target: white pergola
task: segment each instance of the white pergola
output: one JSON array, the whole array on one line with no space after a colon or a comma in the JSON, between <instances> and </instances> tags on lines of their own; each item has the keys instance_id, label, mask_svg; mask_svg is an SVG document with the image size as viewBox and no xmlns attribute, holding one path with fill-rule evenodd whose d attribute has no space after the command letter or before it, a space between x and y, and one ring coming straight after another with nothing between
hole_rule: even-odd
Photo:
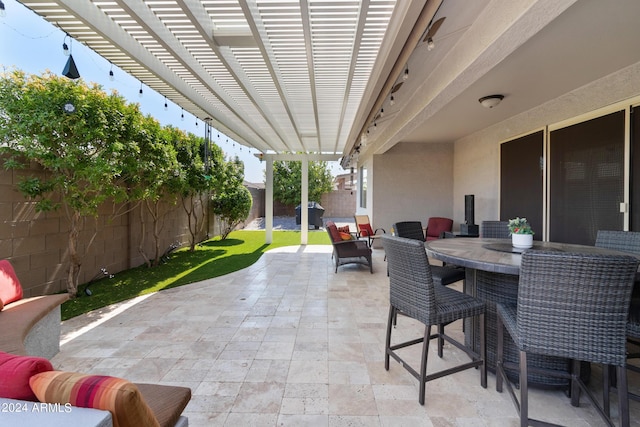
<instances>
[{"instance_id":1,"label":"white pergola","mask_svg":"<svg viewBox=\"0 0 640 427\"><path fill-rule=\"evenodd\" d=\"M374 69L388 54L380 50L387 39L394 40L408 12L408 6L392 0L19 0L27 7L67 33L72 40L86 45L103 57L200 119L209 121L211 125L241 144L267 154L296 153L343 154L362 102Z\"/></svg>"},{"instance_id":2,"label":"white pergola","mask_svg":"<svg viewBox=\"0 0 640 427\"><path fill-rule=\"evenodd\" d=\"M391 82L398 78L403 65L398 63L399 52L405 47L407 36L418 20L424 28L443 0L398 1L394 0L19 0L27 7L64 31L73 40L84 44L106 59L189 112L243 145L258 150L266 163L266 241L272 242L273 212L273 160L302 160L302 206L306 206L308 199L308 162L312 160L336 161L343 157L351 161L351 154L378 103ZM307 244L307 227L302 226L301 244ZM302 224L308 224L308 210L302 209Z\"/></svg>"}]
</instances>

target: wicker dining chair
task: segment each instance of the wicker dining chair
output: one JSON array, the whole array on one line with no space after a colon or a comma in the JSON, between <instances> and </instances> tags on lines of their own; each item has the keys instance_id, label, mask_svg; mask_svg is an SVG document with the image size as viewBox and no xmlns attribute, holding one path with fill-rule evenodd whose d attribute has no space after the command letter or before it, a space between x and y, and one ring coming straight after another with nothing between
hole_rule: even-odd
<instances>
[{"instance_id":1,"label":"wicker dining chair","mask_svg":"<svg viewBox=\"0 0 640 427\"><path fill-rule=\"evenodd\" d=\"M431 268L432 276L435 283L441 285L446 286L465 279L465 273L464 269L452 266L446 266L432 265ZM422 242L426 242L421 222L419 221L405 221L393 223L393 228L396 236L417 240Z\"/></svg>"},{"instance_id":2,"label":"wicker dining chair","mask_svg":"<svg viewBox=\"0 0 640 427\"><path fill-rule=\"evenodd\" d=\"M480 237L485 238L509 238L510 234L507 221L486 220L481 222L480 229Z\"/></svg>"},{"instance_id":3,"label":"wicker dining chair","mask_svg":"<svg viewBox=\"0 0 640 427\"><path fill-rule=\"evenodd\" d=\"M603 385L609 385L609 366L614 366L617 378L620 425L629 426L629 406L627 394L626 353L626 325L631 292L639 260L634 257L625 255L602 255L533 250L523 253L520 270L517 305L497 304L498 347L497 352L496 389L501 393L504 381L520 416L521 425L548 425L543 421L529 418L527 356L532 353L566 358L573 360L571 372L549 370L544 373L570 380L572 406L579 406L580 390L584 392L603 419L612 426L609 411L609 386L603 387L603 406L599 403L580 377L580 361L603 364ZM504 330L512 337L519 351L520 358L519 369L520 402L504 370L518 367L517 363L504 361Z\"/></svg>"},{"instance_id":4,"label":"wicker dining chair","mask_svg":"<svg viewBox=\"0 0 640 427\"><path fill-rule=\"evenodd\" d=\"M605 248L631 253L636 255L640 255L640 232L612 230L599 230L596 239L595 246ZM627 326L627 338L629 342L636 346L640 346L640 283L637 279L632 294L632 299L629 310L629 314ZM640 367L632 364L627 364L627 368L635 372L640 373ZM640 353L634 352L627 355L627 359L640 359ZM640 401L640 394L629 393L629 398L636 401Z\"/></svg>"},{"instance_id":5,"label":"wicker dining chair","mask_svg":"<svg viewBox=\"0 0 640 427\"><path fill-rule=\"evenodd\" d=\"M486 374L484 320L485 306L484 302L456 290L435 284L432 278L430 265L422 241L394 236L383 235L381 239L388 261L390 288L390 307L386 333L385 356L385 369L389 371L389 361L391 356L419 381L419 402L424 406L426 382L470 368L480 367L481 386L486 388L487 380ZM445 340L465 352L472 361L432 373L427 374L427 363L430 338L437 338L438 346L438 356L443 358L443 341ZM480 326L480 351L476 352L444 333L444 325L457 320L477 316ZM425 325L424 335L420 338L392 345L391 334L398 312L419 321ZM420 343L422 343L422 355L418 371L410 366L396 351ZM431 325L439 327L436 334L431 335Z\"/></svg>"}]
</instances>

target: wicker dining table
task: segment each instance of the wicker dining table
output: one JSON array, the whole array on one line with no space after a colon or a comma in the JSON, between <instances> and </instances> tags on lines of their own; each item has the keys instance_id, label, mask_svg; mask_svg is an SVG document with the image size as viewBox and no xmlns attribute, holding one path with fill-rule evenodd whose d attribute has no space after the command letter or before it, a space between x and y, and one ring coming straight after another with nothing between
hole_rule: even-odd
<instances>
[{"instance_id":1,"label":"wicker dining table","mask_svg":"<svg viewBox=\"0 0 640 427\"><path fill-rule=\"evenodd\" d=\"M510 239L493 239L477 238L471 239L449 238L430 241L424 245L428 256L446 263L465 268L465 292L484 300L487 304L486 322L487 366L491 371L495 371L497 342L496 317L496 303L516 304L521 256L524 250L513 248ZM534 241L533 249L556 251L601 254L623 254L618 251L591 246L552 242ZM529 359L529 366L550 369L569 369L569 360L539 355L533 355ZM564 388L568 385L567 381L548 377L541 374L531 373L528 378L531 385L548 388ZM465 324L465 341L477 349L479 345L479 325L471 323ZM510 361L518 362L518 351L513 342L505 342L505 358ZM514 381L518 378L515 371L507 373Z\"/></svg>"}]
</instances>

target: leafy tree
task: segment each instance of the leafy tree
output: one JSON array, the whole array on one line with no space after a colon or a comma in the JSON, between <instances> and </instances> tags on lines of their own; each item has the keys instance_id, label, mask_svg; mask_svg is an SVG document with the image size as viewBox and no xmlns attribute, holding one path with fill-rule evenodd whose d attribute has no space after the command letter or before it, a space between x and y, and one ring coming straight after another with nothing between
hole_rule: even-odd
<instances>
[{"instance_id":1,"label":"leafy tree","mask_svg":"<svg viewBox=\"0 0 640 427\"><path fill-rule=\"evenodd\" d=\"M302 173L301 169L302 163L299 161L275 161L273 165L274 193L274 198L284 204L298 206L301 202L301 179ZM332 191L333 187L333 179L326 161L310 161L308 165L308 197L310 201L320 201L322 194Z\"/></svg>"},{"instance_id":2,"label":"leafy tree","mask_svg":"<svg viewBox=\"0 0 640 427\"><path fill-rule=\"evenodd\" d=\"M222 179L220 180L215 193L212 197L211 202L213 213L218 216L222 240L226 239L229 233L242 221L246 219L251 209L252 203L252 197L248 189L243 185L244 177L244 164L237 158L228 162L224 166Z\"/></svg>"},{"instance_id":3,"label":"leafy tree","mask_svg":"<svg viewBox=\"0 0 640 427\"><path fill-rule=\"evenodd\" d=\"M136 156L131 156L127 164L127 184L130 200L139 202L140 223L142 228L139 242L138 251L149 267L158 265L161 257L160 236L164 223L164 218L169 210L163 208L168 200L175 200L180 190L180 180L176 177L180 167L178 163L174 146L168 143L169 138L168 131L160 126L157 120L149 116L144 117L140 116L136 134L139 150ZM151 258L146 254L144 248L147 234L146 230L145 211L151 218L151 232L154 243L154 248Z\"/></svg>"},{"instance_id":4,"label":"leafy tree","mask_svg":"<svg viewBox=\"0 0 640 427\"><path fill-rule=\"evenodd\" d=\"M76 296L82 260L97 233L95 220L93 232L88 242L80 242L81 231L88 228L87 219L96 219L99 206L109 198L118 201L126 199L126 189L121 185L123 164L122 160L138 150L131 136L131 130L139 112L137 105L128 105L123 98L115 93L108 95L97 85L88 86L81 80L74 81L48 73L41 76L27 75L19 70L1 75L0 81L0 143L2 152L9 155L5 163L6 168L23 168L31 162L39 164L46 173L41 175L24 176L18 187L24 195L37 201L36 206L37 211L49 211L61 207L70 224L68 244L69 267L67 278L67 289L72 298Z\"/></svg>"},{"instance_id":5,"label":"leafy tree","mask_svg":"<svg viewBox=\"0 0 640 427\"><path fill-rule=\"evenodd\" d=\"M190 237L190 250L194 252L199 233L201 232L205 223L206 203L209 191L215 186L215 179L211 173L212 165L205 165L203 156L205 140L191 133L187 134L181 130L167 126L168 137L175 149L179 166L177 178L179 183L179 192L183 207L187 215Z\"/></svg>"}]
</instances>

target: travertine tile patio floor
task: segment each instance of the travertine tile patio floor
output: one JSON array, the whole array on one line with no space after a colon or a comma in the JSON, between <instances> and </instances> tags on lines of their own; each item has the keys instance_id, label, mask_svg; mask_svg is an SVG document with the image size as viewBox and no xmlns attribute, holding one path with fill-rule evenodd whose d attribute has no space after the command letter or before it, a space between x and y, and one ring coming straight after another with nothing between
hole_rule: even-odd
<instances>
[{"instance_id":1,"label":"travertine tile patio floor","mask_svg":"<svg viewBox=\"0 0 640 427\"><path fill-rule=\"evenodd\" d=\"M516 426L517 422L515 410L507 394L495 392L495 376L490 373L488 389L481 388L478 370L469 370L428 383L426 406L418 405L417 381L393 360L390 370L385 372L383 361L385 327L388 311L388 281L382 249L374 250L374 275L360 265L343 266L334 274L330 246L298 246L267 252L254 266L229 275L165 291L75 318L64 323L61 351L52 361L57 369L118 376L134 381L182 385L192 388L193 397L185 412L192 426ZM571 426L598 426L603 424L592 407L583 401L580 408L574 408L561 391L531 390L532 412L558 423ZM448 344L443 360L431 351L429 371L467 357ZM396 332L398 339L422 334L422 326L401 316ZM631 401L632 425L640 425L640 404ZM408 350L409 358L415 360L420 356L417 350ZM452 324L449 330L462 334L460 324Z\"/></svg>"}]
</instances>

